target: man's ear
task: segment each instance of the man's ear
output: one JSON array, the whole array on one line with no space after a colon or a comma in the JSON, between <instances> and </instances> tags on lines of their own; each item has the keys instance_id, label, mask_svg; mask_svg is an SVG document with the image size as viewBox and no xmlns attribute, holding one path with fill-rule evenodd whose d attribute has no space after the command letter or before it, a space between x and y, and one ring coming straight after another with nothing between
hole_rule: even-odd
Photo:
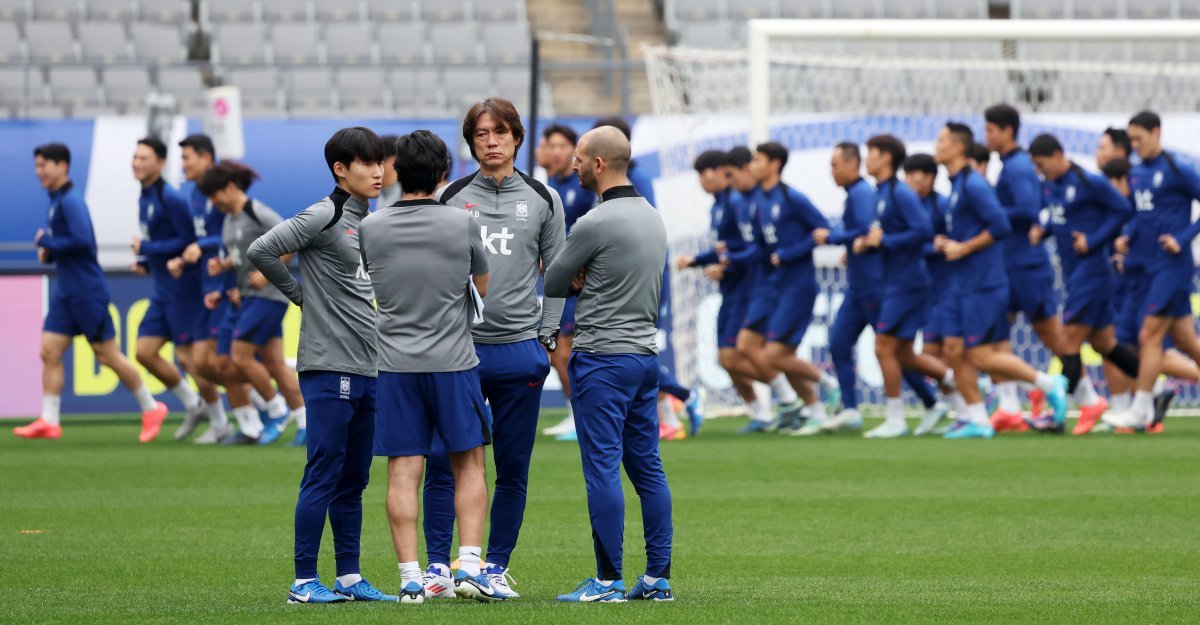
<instances>
[{"instance_id":1,"label":"man's ear","mask_svg":"<svg viewBox=\"0 0 1200 625\"><path fill-rule=\"evenodd\" d=\"M333 171L334 175L340 178L345 178L348 174L348 169L343 163L339 162L335 162L333 166Z\"/></svg>"}]
</instances>

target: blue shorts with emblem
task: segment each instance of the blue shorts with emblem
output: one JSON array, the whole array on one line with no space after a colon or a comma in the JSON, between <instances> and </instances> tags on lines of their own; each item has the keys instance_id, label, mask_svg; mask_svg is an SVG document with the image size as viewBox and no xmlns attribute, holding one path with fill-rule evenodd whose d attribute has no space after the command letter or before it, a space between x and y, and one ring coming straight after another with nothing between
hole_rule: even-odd
<instances>
[{"instance_id":1,"label":"blue shorts with emblem","mask_svg":"<svg viewBox=\"0 0 1200 625\"><path fill-rule=\"evenodd\" d=\"M926 309L930 292L928 288L885 295L882 302L879 319L875 324L875 331L879 334L891 336L908 341L914 340L926 320Z\"/></svg>"},{"instance_id":2,"label":"blue shorts with emblem","mask_svg":"<svg viewBox=\"0 0 1200 625\"><path fill-rule=\"evenodd\" d=\"M82 297L56 296L50 303L43 327L43 331L73 337L81 334L91 343L103 343L115 337L115 329L109 309L109 301L105 299Z\"/></svg>"},{"instance_id":3,"label":"blue shorts with emblem","mask_svg":"<svg viewBox=\"0 0 1200 625\"><path fill-rule=\"evenodd\" d=\"M197 297L190 297L178 299L171 299L153 296L139 327L138 333L139 337L157 337L166 339L178 346L189 345L198 338L202 339L206 336L196 337L197 320L205 309L202 300Z\"/></svg>"},{"instance_id":4,"label":"blue shorts with emblem","mask_svg":"<svg viewBox=\"0 0 1200 625\"><path fill-rule=\"evenodd\" d=\"M447 452L455 453L467 451L491 443L491 426L484 403L477 367L464 371L453 372L411 373L380 372L377 383L374 455L392 457L425 456L430 454L435 436L439 437Z\"/></svg>"}]
</instances>

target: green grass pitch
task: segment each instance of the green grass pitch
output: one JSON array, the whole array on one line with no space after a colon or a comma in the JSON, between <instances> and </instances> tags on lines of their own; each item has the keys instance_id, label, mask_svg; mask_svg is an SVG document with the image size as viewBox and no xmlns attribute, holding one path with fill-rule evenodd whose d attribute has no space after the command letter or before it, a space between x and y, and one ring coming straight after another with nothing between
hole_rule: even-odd
<instances>
[{"instance_id":1,"label":"green grass pitch","mask_svg":"<svg viewBox=\"0 0 1200 625\"><path fill-rule=\"evenodd\" d=\"M127 417L67 419L62 441L25 441L0 434L0 623L622 623L1190 623L1200 620L1200 420L1174 419L1163 436L1003 436L994 441L864 440L847 434L800 440L774 435L734 436L739 420L709 421L700 437L663 446L675 507L674 604L556 605L553 598L595 572L577 446L540 439L535 451L526 521L513 564L521 599L495 606L448 600L419 606L363 604L285 606L292 570L292 513L305 454L288 448L208 448L170 442L171 423L153 445L136 444L137 426ZM384 514L385 464L377 459L365 500L363 573L383 589L394 591L399 579ZM625 580L635 580L644 564L639 509L628 485ZM326 531L320 573L332 583L332 544ZM543 426L561 415L547 412Z\"/></svg>"}]
</instances>

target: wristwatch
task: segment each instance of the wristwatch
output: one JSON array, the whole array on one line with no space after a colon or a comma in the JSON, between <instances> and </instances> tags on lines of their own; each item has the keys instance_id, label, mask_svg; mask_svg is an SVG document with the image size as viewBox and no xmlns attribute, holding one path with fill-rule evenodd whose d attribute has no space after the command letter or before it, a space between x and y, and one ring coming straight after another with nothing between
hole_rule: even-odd
<instances>
[{"instance_id":1,"label":"wristwatch","mask_svg":"<svg viewBox=\"0 0 1200 625\"><path fill-rule=\"evenodd\" d=\"M556 351L558 345L557 342L557 331L556 333L543 337L539 337L539 341L547 351L552 353Z\"/></svg>"}]
</instances>

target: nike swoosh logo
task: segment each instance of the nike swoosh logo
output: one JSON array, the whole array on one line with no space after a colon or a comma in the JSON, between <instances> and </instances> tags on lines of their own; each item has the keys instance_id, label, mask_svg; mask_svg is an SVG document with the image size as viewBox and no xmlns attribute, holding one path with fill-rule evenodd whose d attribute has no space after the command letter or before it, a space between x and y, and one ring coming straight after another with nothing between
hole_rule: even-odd
<instances>
[{"instance_id":1,"label":"nike swoosh logo","mask_svg":"<svg viewBox=\"0 0 1200 625\"><path fill-rule=\"evenodd\" d=\"M596 595L590 595L586 593L586 592L580 595L580 602L588 602L604 598L613 595L615 591L610 591Z\"/></svg>"},{"instance_id":2,"label":"nike swoosh logo","mask_svg":"<svg viewBox=\"0 0 1200 625\"><path fill-rule=\"evenodd\" d=\"M478 203L474 204L468 202L468 203L464 204L466 209L471 209L475 208L479 206Z\"/></svg>"},{"instance_id":3,"label":"nike swoosh logo","mask_svg":"<svg viewBox=\"0 0 1200 625\"><path fill-rule=\"evenodd\" d=\"M534 388L542 384L544 382L540 381L533 381L528 383L529 388Z\"/></svg>"},{"instance_id":4,"label":"nike swoosh logo","mask_svg":"<svg viewBox=\"0 0 1200 625\"><path fill-rule=\"evenodd\" d=\"M292 591L291 595L294 600L302 602L308 602L311 596L311 592L304 595L300 595L293 592Z\"/></svg>"}]
</instances>

